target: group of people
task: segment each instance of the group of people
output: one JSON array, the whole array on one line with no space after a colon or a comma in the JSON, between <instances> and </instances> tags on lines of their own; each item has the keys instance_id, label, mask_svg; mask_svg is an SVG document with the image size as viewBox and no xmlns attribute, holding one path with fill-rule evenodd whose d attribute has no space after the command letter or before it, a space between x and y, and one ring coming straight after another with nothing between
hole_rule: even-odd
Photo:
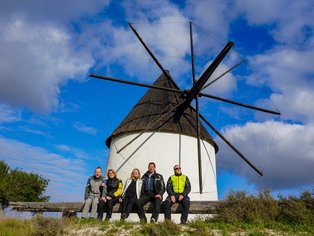
<instances>
[{"instance_id":1,"label":"group of people","mask_svg":"<svg viewBox=\"0 0 314 236\"><path fill-rule=\"evenodd\" d=\"M190 204L190 200L188 196L191 190L191 185L188 177L182 173L180 165L174 165L174 174L169 177L166 186L162 175L156 172L156 166L154 162L150 162L148 165L148 170L141 178L140 170L136 168L132 170L130 178L126 180L124 185L112 168L107 171L107 178L103 177L101 167L96 168L93 176L89 177L86 187L85 192L84 209L83 207L82 218L86 218L89 211L90 211L90 217L95 218L98 211L97 219L102 220L104 212L106 212L106 216L105 220L109 220L112 215L113 206L118 202L122 203L121 220L127 219L135 205L141 222L147 222L147 220L144 209L144 205L149 202L152 202L153 206L152 214L150 222L157 222L158 220L164 192L167 191L168 195L164 202L164 210L165 220L171 220L171 206L177 202L182 205L181 220L181 224L186 224L187 222Z\"/></svg>"}]
</instances>

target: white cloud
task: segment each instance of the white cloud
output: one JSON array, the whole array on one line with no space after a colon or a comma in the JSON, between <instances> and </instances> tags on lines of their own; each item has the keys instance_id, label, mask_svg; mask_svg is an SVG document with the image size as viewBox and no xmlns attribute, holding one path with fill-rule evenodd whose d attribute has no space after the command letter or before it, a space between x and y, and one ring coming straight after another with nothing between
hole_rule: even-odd
<instances>
[{"instance_id":1,"label":"white cloud","mask_svg":"<svg viewBox=\"0 0 314 236\"><path fill-rule=\"evenodd\" d=\"M1 55L0 58L0 99L8 103L13 104L25 105L36 111L47 113L58 106L59 88L70 79L74 79L83 80L88 69L91 66L92 60L89 54L78 50L74 50L75 44L73 45L75 39L69 33L66 29L50 23L40 24L30 23L20 17L15 17L6 22L2 22L0 32Z\"/></svg>"},{"instance_id":2,"label":"white cloud","mask_svg":"<svg viewBox=\"0 0 314 236\"><path fill-rule=\"evenodd\" d=\"M234 9L232 1L210 0L212 1L204 0L188 0L186 6L184 13L195 24L193 28L196 35L195 46L196 56L208 56L212 54L217 52L217 48L222 48L228 40L228 33L230 28L230 23L234 17Z\"/></svg>"},{"instance_id":3,"label":"white cloud","mask_svg":"<svg viewBox=\"0 0 314 236\"><path fill-rule=\"evenodd\" d=\"M269 52L267 55L257 55L249 59L256 73L249 78L249 83L260 86L261 85L267 85L274 91L270 98L282 113L282 118L289 119L301 122L310 123L314 123L314 111L312 108L311 104L314 98L313 95L314 84L313 80L314 76L314 69L311 62L314 61L314 48L310 48L305 51L301 51L290 49L286 47L278 47ZM267 106L271 102L268 100L261 103L261 105L266 104Z\"/></svg>"},{"instance_id":4,"label":"white cloud","mask_svg":"<svg viewBox=\"0 0 314 236\"><path fill-rule=\"evenodd\" d=\"M269 0L265 1L253 0L254 1L239 0L236 4L237 11L241 14L244 14L249 24L258 25L267 25L273 27L272 33L273 37L279 42L283 42L283 43L296 46L298 44L306 44L308 40L308 30L313 31L314 23L313 19L314 9L314 4L312 0L294 1L287 1L281 0L273 1Z\"/></svg>"},{"instance_id":5,"label":"white cloud","mask_svg":"<svg viewBox=\"0 0 314 236\"><path fill-rule=\"evenodd\" d=\"M61 0L50 1L32 0L27 1L19 0L13 0L7 1L1 3L0 13L0 17L6 18L11 16L12 12L16 14L23 15L27 16L27 18L34 22L46 20L50 21L68 23L69 20L77 19L77 18L97 13L98 12L107 6L111 2L108 0L92 0L88 1L82 0L67 0L66 2Z\"/></svg>"},{"instance_id":6,"label":"white cloud","mask_svg":"<svg viewBox=\"0 0 314 236\"><path fill-rule=\"evenodd\" d=\"M20 109L15 109L7 105L3 104L0 103L0 123L17 122L21 120L22 118L22 113Z\"/></svg>"},{"instance_id":7,"label":"white cloud","mask_svg":"<svg viewBox=\"0 0 314 236\"><path fill-rule=\"evenodd\" d=\"M224 76L203 90L201 91L203 92L211 94L220 95L227 95L236 88L236 78L231 74L233 73L229 73ZM226 64L222 63L221 63L217 69L214 72L208 81L207 84L211 81L212 81L229 69L229 68ZM206 65L206 69L208 67L211 62Z\"/></svg>"},{"instance_id":8,"label":"white cloud","mask_svg":"<svg viewBox=\"0 0 314 236\"><path fill-rule=\"evenodd\" d=\"M263 169L264 173L264 177L259 177L257 173L243 161L231 151L232 150L219 140L220 150L218 154L217 163L218 167L232 172L239 175L245 176L250 183L255 184L260 188L267 187L276 190L295 188L306 185L309 186L314 184L314 173L312 169L314 162L313 154L314 150L314 126L308 125L287 124L280 122L269 121L262 123L248 123L243 126L233 126L226 128L223 133L254 165Z\"/></svg>"},{"instance_id":9,"label":"white cloud","mask_svg":"<svg viewBox=\"0 0 314 236\"><path fill-rule=\"evenodd\" d=\"M130 22L134 21L140 23L134 26L144 41L164 67L176 78L178 78L185 73L190 70L189 63L186 62L185 56L189 54L189 41L188 24L183 22L187 21L177 8L168 2L164 4L157 3L155 8L151 8L154 3L152 2L143 3L139 4L125 4L125 8ZM85 43L90 45L101 60L103 66L106 66L106 73L120 75L122 71L111 71L111 65L119 65L123 67L125 73L140 80L149 81L154 81L162 72L150 57L140 42L135 36L129 27L117 27L113 22L107 21L92 29L88 26ZM148 5L150 10L146 12ZM92 42L89 35L92 35ZM174 22L182 22L180 23L172 23Z\"/></svg>"},{"instance_id":10,"label":"white cloud","mask_svg":"<svg viewBox=\"0 0 314 236\"><path fill-rule=\"evenodd\" d=\"M75 122L73 126L74 128L80 132L85 133L92 135L96 135L97 133L97 129L94 129L96 128L90 126L86 126L86 125L79 122Z\"/></svg>"}]
</instances>

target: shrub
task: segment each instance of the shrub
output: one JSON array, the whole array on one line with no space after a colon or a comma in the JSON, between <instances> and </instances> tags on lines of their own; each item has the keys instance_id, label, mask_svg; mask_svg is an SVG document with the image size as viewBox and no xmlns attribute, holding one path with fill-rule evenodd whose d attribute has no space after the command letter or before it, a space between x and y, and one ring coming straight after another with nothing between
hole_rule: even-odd
<instances>
[{"instance_id":1,"label":"shrub","mask_svg":"<svg viewBox=\"0 0 314 236\"><path fill-rule=\"evenodd\" d=\"M313 211L314 205L314 199L308 191L304 191L299 197L288 196L290 197L285 197L279 196L279 200L280 210L279 220L287 223L300 224L313 224L314 222L314 209Z\"/></svg>"},{"instance_id":2,"label":"shrub","mask_svg":"<svg viewBox=\"0 0 314 236\"><path fill-rule=\"evenodd\" d=\"M226 199L222 201L219 205L217 209L218 216L217 219L227 222L261 223L269 222L273 221L278 217L279 211L278 205L276 200L272 197L269 190L264 190L259 193L257 197L249 195L245 192L230 192Z\"/></svg>"},{"instance_id":3,"label":"shrub","mask_svg":"<svg viewBox=\"0 0 314 236\"><path fill-rule=\"evenodd\" d=\"M62 235L64 232L65 225L64 224L63 219L59 219L50 217L37 216L32 219L32 231L33 231L32 235L37 236L49 236Z\"/></svg>"}]
</instances>

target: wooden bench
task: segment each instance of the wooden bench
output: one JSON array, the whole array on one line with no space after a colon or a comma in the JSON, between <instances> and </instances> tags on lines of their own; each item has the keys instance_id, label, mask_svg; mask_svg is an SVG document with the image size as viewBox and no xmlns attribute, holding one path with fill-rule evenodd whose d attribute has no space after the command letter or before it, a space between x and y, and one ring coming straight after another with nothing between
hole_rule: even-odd
<instances>
[{"instance_id":1,"label":"wooden bench","mask_svg":"<svg viewBox=\"0 0 314 236\"><path fill-rule=\"evenodd\" d=\"M10 205L13 210L20 211L25 211L37 213L46 212L62 212L64 216L68 216L69 213L73 212L77 213L82 211L83 207L83 202L11 202ZM191 201L189 213L192 214L213 214L218 204L218 201ZM181 213L181 204L175 203L171 209L172 213ZM113 213L121 213L121 204L117 203L113 209ZM152 213L152 205L153 204L149 203L144 206L145 211L148 213ZM164 207L162 203L160 213L164 213ZM134 208L132 212L136 212Z\"/></svg>"}]
</instances>

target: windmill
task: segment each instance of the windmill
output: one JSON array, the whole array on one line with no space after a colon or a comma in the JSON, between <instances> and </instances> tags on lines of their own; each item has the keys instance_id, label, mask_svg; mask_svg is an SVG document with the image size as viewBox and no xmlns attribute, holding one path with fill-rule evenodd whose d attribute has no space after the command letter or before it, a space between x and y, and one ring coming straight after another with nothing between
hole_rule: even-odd
<instances>
[{"instance_id":1,"label":"windmill","mask_svg":"<svg viewBox=\"0 0 314 236\"><path fill-rule=\"evenodd\" d=\"M121 177L127 178L132 169L136 167L142 171L146 170L148 162L155 161L159 173L163 174L166 178L172 174L172 166L179 163L189 177L192 185L191 200L218 200L216 178L216 166L215 157L218 147L202 123L200 119L211 129L244 161L256 172L262 177L263 172L252 163L207 120L199 111L199 97L204 97L271 114L280 115L280 111L275 111L242 103L202 92L204 88L208 87L242 62L239 63L220 76L208 83L206 83L233 46L233 42L228 42L218 55L199 78L195 79L193 39L192 24L190 21L191 61L193 85L190 90L183 90L179 88L168 71L161 64L130 22L129 26L156 64L161 69L162 74L152 85L92 74L89 77L110 81L149 88L148 92L140 99L127 116L105 142L110 149L107 168L115 168ZM195 108L191 103L195 99Z\"/></svg>"}]
</instances>

